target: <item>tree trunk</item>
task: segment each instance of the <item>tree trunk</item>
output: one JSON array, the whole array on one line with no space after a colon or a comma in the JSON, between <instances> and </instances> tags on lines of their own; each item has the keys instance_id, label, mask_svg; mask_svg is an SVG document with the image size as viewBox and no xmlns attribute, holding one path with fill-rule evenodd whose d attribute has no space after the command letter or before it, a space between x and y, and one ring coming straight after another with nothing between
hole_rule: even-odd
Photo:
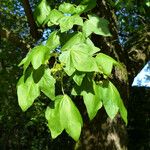
<instances>
[{"instance_id":1,"label":"tree trunk","mask_svg":"<svg viewBox=\"0 0 150 150\"><path fill-rule=\"evenodd\" d=\"M41 35L39 31L38 33L38 28L35 22L31 8L28 0L24 0L22 1L25 13L26 14L30 29L30 32L33 38L37 40L38 39L42 36Z\"/></svg>"},{"instance_id":2,"label":"tree trunk","mask_svg":"<svg viewBox=\"0 0 150 150\"><path fill-rule=\"evenodd\" d=\"M88 119L86 119L82 131L81 139L76 145L75 149L88 150L126 150L127 148L127 133L126 129L125 124L120 117L120 115L117 115L115 119L111 120L107 115L104 109L101 109L98 113L96 117L90 123ZM127 60L127 55L124 50L119 44L118 35L118 31L116 22L117 22L113 9L107 4L105 0L101 0L103 1L97 1L97 7L92 11L101 17L103 17L108 20L109 20L110 24L110 29L112 36L112 37L107 38L109 37L104 38L103 36L93 35L92 37L92 41L94 42L96 46L100 48L102 52L111 56L117 60L121 62L125 69L119 70L115 68L114 71L112 80L118 89L124 102L124 103L126 107L126 103L128 100L128 80L126 66L128 59Z\"/></svg>"}]
</instances>

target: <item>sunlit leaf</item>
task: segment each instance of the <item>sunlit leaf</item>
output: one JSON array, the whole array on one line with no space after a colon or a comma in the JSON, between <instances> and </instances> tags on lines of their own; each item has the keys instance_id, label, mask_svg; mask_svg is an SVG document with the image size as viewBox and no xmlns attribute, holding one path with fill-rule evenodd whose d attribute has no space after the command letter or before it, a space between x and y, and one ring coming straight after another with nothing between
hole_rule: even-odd
<instances>
[{"instance_id":1,"label":"sunlit leaf","mask_svg":"<svg viewBox=\"0 0 150 150\"><path fill-rule=\"evenodd\" d=\"M146 4L149 8L150 6L150 2L146 2Z\"/></svg>"},{"instance_id":2,"label":"sunlit leaf","mask_svg":"<svg viewBox=\"0 0 150 150\"><path fill-rule=\"evenodd\" d=\"M77 15L69 16L65 16L59 20L59 21L61 32L69 31L67 30L72 29L73 25L81 25L82 26L83 25L83 21L81 17L80 16L76 14Z\"/></svg>"},{"instance_id":3,"label":"sunlit leaf","mask_svg":"<svg viewBox=\"0 0 150 150\"><path fill-rule=\"evenodd\" d=\"M66 73L70 76L75 72L75 68L73 64L72 57L71 59L70 51L66 51L62 53L59 57L60 62L65 65L65 68L64 69Z\"/></svg>"},{"instance_id":4,"label":"sunlit leaf","mask_svg":"<svg viewBox=\"0 0 150 150\"><path fill-rule=\"evenodd\" d=\"M74 14L75 12L75 8L73 4L69 3L64 3L59 6L59 11L60 11L67 14Z\"/></svg>"},{"instance_id":5,"label":"sunlit leaf","mask_svg":"<svg viewBox=\"0 0 150 150\"><path fill-rule=\"evenodd\" d=\"M34 13L34 17L38 26L42 25L49 13L50 13L51 9L49 3L48 4L47 0L42 0L39 4L38 6L37 4L37 8L36 6Z\"/></svg>"},{"instance_id":6,"label":"sunlit leaf","mask_svg":"<svg viewBox=\"0 0 150 150\"><path fill-rule=\"evenodd\" d=\"M120 66L120 64L112 58L109 56L105 54L101 53L99 53L96 57L96 61L99 67L102 69L103 73L107 75L108 77L110 75L112 71L113 65L117 65Z\"/></svg>"},{"instance_id":7,"label":"sunlit leaf","mask_svg":"<svg viewBox=\"0 0 150 150\"><path fill-rule=\"evenodd\" d=\"M89 54L91 55L93 55L97 52L101 50L97 47L93 45L95 44L88 38L86 39L86 43L89 47Z\"/></svg>"},{"instance_id":8,"label":"sunlit leaf","mask_svg":"<svg viewBox=\"0 0 150 150\"><path fill-rule=\"evenodd\" d=\"M57 136L61 134L64 129L64 128L61 123L60 114L60 109L59 111L60 107L60 103L63 97L61 96L57 96L54 103L54 106L48 107L47 108L45 114L45 116L48 122L48 126L51 132L51 135L53 139L57 137Z\"/></svg>"},{"instance_id":9,"label":"sunlit leaf","mask_svg":"<svg viewBox=\"0 0 150 150\"><path fill-rule=\"evenodd\" d=\"M35 47L33 51L35 52L32 53L31 60L31 64L32 64L34 69L36 69L41 66L41 65L46 63L50 57L50 51L48 47L44 46L40 45L42 46L39 46Z\"/></svg>"},{"instance_id":10,"label":"sunlit leaf","mask_svg":"<svg viewBox=\"0 0 150 150\"><path fill-rule=\"evenodd\" d=\"M23 59L19 65L20 67L20 65L24 65L24 70L26 70L30 63L31 61L31 65L32 63L34 69L36 69L41 66L41 65L46 63L50 57L50 49L48 47L41 45L39 46L37 46L32 49L26 57L26 58Z\"/></svg>"},{"instance_id":11,"label":"sunlit leaf","mask_svg":"<svg viewBox=\"0 0 150 150\"><path fill-rule=\"evenodd\" d=\"M97 71L97 72L99 71L96 63L95 59L89 55L88 50L88 46L85 45L87 44L81 44L77 45L73 47L72 47L70 51L74 67L79 71L88 72Z\"/></svg>"},{"instance_id":12,"label":"sunlit leaf","mask_svg":"<svg viewBox=\"0 0 150 150\"><path fill-rule=\"evenodd\" d=\"M109 117L112 119L115 117L118 112L119 109L118 104L118 98L113 91L113 90L110 85L109 82L108 83L107 81L102 84L104 85L99 85L98 88L99 92L101 95L101 96L103 103L105 109Z\"/></svg>"},{"instance_id":13,"label":"sunlit leaf","mask_svg":"<svg viewBox=\"0 0 150 150\"><path fill-rule=\"evenodd\" d=\"M54 107L48 107L46 111L46 118L48 121L48 125L52 135L52 138L56 138L63 130L64 128L68 134L76 141L78 140L81 132L81 128L83 124L81 115L80 114L80 113L72 101L69 96L65 95L61 96L57 96L54 102L55 103Z\"/></svg>"},{"instance_id":14,"label":"sunlit leaf","mask_svg":"<svg viewBox=\"0 0 150 150\"><path fill-rule=\"evenodd\" d=\"M76 141L79 139L81 132L81 128L83 124L81 115L80 114L80 113L77 108L72 101L69 96L65 95L64 95L60 105L60 115L61 123L64 127L67 133Z\"/></svg>"},{"instance_id":15,"label":"sunlit leaf","mask_svg":"<svg viewBox=\"0 0 150 150\"><path fill-rule=\"evenodd\" d=\"M75 68L79 71L88 72L96 71L98 72L99 70L95 60L92 56L90 56L88 52L89 52L89 47L85 44L77 44L79 45L75 45L70 48L70 50L63 52L62 53L59 58L62 64L63 62L69 70L69 68Z\"/></svg>"},{"instance_id":16,"label":"sunlit leaf","mask_svg":"<svg viewBox=\"0 0 150 150\"><path fill-rule=\"evenodd\" d=\"M104 18L100 18L96 15L88 15L89 19L90 20L85 21L83 27L83 31L87 37L92 33L99 34L97 35L109 36L111 35L108 27L109 22L105 19Z\"/></svg>"},{"instance_id":17,"label":"sunlit leaf","mask_svg":"<svg viewBox=\"0 0 150 150\"><path fill-rule=\"evenodd\" d=\"M57 31L55 31L51 33L46 43L46 47L47 46L51 49L55 49L56 47L60 45L60 41L59 36L57 33Z\"/></svg>"},{"instance_id":18,"label":"sunlit leaf","mask_svg":"<svg viewBox=\"0 0 150 150\"><path fill-rule=\"evenodd\" d=\"M98 87L99 95L100 93L103 103L104 107L108 115L112 120L118 112L118 110L119 110L122 117L126 124L127 124L127 113L126 108L125 108L119 93L115 86L109 81L104 81L103 84L99 84Z\"/></svg>"},{"instance_id":19,"label":"sunlit leaf","mask_svg":"<svg viewBox=\"0 0 150 150\"><path fill-rule=\"evenodd\" d=\"M91 121L94 117L95 117L98 111L102 106L102 100L100 95L99 97L99 92L98 87L95 83L94 85L94 90L93 94L92 91L87 93L88 92L84 91L82 92L84 103L86 106L86 110L87 108L88 115Z\"/></svg>"},{"instance_id":20,"label":"sunlit leaf","mask_svg":"<svg viewBox=\"0 0 150 150\"><path fill-rule=\"evenodd\" d=\"M81 43L85 42L85 36L80 32L77 33L70 38L64 45L61 50L63 51L68 50L73 46Z\"/></svg>"},{"instance_id":21,"label":"sunlit leaf","mask_svg":"<svg viewBox=\"0 0 150 150\"><path fill-rule=\"evenodd\" d=\"M49 26L53 25L58 25L59 23L58 24L59 18L60 20L63 16L64 17L63 13L62 13L59 11L55 9L53 9L49 14L46 19L44 23L44 24L49 23ZM50 25L50 24L51 24L52 25Z\"/></svg>"},{"instance_id":22,"label":"sunlit leaf","mask_svg":"<svg viewBox=\"0 0 150 150\"><path fill-rule=\"evenodd\" d=\"M116 87L110 82L109 83L110 88L116 97L117 101L117 102L121 116L126 124L128 123L127 118L127 111L124 105L119 93Z\"/></svg>"}]
</instances>

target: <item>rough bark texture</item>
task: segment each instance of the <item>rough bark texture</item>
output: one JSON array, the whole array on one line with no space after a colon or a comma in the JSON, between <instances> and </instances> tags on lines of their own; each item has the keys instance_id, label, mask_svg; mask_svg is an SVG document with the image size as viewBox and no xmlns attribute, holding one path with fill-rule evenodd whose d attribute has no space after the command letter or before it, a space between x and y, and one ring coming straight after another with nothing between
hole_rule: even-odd
<instances>
[{"instance_id":1,"label":"rough bark texture","mask_svg":"<svg viewBox=\"0 0 150 150\"><path fill-rule=\"evenodd\" d=\"M125 51L129 52L128 53L128 63L127 68L129 73L128 73L130 85L133 81L134 78L138 73L144 66L149 60L150 58L150 27L148 24L146 27L141 30L140 30L133 35L127 42L125 46Z\"/></svg>"}]
</instances>

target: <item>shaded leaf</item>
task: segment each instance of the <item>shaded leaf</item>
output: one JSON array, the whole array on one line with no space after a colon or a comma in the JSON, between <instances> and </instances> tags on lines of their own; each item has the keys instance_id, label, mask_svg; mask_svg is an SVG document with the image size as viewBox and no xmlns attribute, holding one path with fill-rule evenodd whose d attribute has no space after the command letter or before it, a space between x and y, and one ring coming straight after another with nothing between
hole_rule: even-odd
<instances>
[{"instance_id":1,"label":"shaded leaf","mask_svg":"<svg viewBox=\"0 0 150 150\"><path fill-rule=\"evenodd\" d=\"M80 86L85 75L85 73L77 71L76 71L73 76L73 80L75 81L78 86Z\"/></svg>"},{"instance_id":2,"label":"shaded leaf","mask_svg":"<svg viewBox=\"0 0 150 150\"><path fill-rule=\"evenodd\" d=\"M54 100L55 96L55 82L56 82L54 78L51 76L51 72L50 69L47 68L45 71L43 76L39 82L39 86L41 91L48 97L52 100Z\"/></svg>"},{"instance_id":3,"label":"shaded leaf","mask_svg":"<svg viewBox=\"0 0 150 150\"><path fill-rule=\"evenodd\" d=\"M72 93L71 94L76 96L77 95L83 95L83 92L90 93L94 94L93 83L92 79L93 77L93 73L86 73L86 75L83 79L82 84L80 86L74 85L73 90L72 88Z\"/></svg>"},{"instance_id":4,"label":"shaded leaf","mask_svg":"<svg viewBox=\"0 0 150 150\"><path fill-rule=\"evenodd\" d=\"M76 13L79 14L86 12L92 9L96 6L96 1L98 0L82 0L80 4L76 7Z\"/></svg>"},{"instance_id":5,"label":"shaded leaf","mask_svg":"<svg viewBox=\"0 0 150 150\"><path fill-rule=\"evenodd\" d=\"M43 66L42 64L38 69L34 70L33 71L33 79L35 83L38 83L40 81L44 74L45 68L44 64Z\"/></svg>"},{"instance_id":6,"label":"shaded leaf","mask_svg":"<svg viewBox=\"0 0 150 150\"><path fill-rule=\"evenodd\" d=\"M32 74L26 79L25 83L24 80L24 76L22 76L18 82L17 87L17 91L18 101L19 105L23 111L25 111L32 105L34 101L40 94L39 88L38 84L35 83L33 79Z\"/></svg>"}]
</instances>

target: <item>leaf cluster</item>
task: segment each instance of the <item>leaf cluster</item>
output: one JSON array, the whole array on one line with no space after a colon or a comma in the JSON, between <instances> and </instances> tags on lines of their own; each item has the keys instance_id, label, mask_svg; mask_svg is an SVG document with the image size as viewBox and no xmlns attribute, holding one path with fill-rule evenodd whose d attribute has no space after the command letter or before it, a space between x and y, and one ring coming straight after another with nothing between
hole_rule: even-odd
<instances>
[{"instance_id":1,"label":"leaf cluster","mask_svg":"<svg viewBox=\"0 0 150 150\"><path fill-rule=\"evenodd\" d=\"M96 4L96 1L86 0L83 1L78 5L70 3L63 3L56 9L51 9L46 0L42 0L35 11L36 20L38 25L46 24L50 27L55 26L59 27L51 33L45 45L40 45L33 48L21 62L19 66L23 65L23 75L19 80L17 86L17 91L19 104L23 111L26 111L33 104L35 99L39 96L41 91L55 104L52 106L48 106L45 113L45 116L48 122L48 126L51 132L52 138L56 138L64 129L76 142L79 138L83 124L82 117L78 109L72 99L78 95L82 96L90 119L91 120L95 117L99 109L103 106L111 119L113 119L118 112L118 110L127 125L127 112L118 91L111 81L109 81L112 71L114 65L122 68L119 62L101 52L99 48L94 45L90 38L91 34L95 34L103 36L111 36L108 26L109 22L105 18L100 18L94 14L88 14L88 18L84 19L81 14L86 12L93 8ZM72 84L68 94L64 81L64 77L68 77ZM59 81L62 91L60 95L55 94L56 89L54 88ZM49 61L53 56L55 60L49 68ZM73 28L74 24L78 26L78 30L74 32ZM96 80L95 77L100 75L104 78ZM40 15L36 14L40 12Z\"/></svg>"}]
</instances>

